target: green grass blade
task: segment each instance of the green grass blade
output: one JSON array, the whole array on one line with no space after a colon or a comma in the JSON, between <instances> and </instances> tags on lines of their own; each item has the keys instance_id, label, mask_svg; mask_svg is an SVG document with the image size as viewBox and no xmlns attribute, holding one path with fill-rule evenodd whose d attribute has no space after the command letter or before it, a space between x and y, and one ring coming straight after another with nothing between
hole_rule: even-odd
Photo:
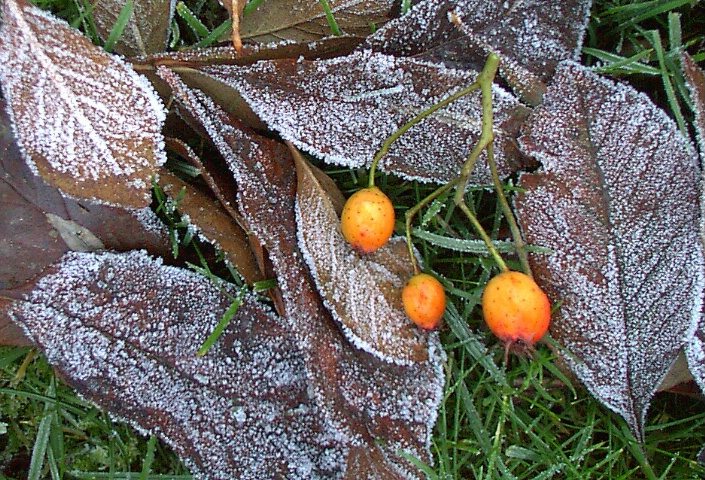
<instances>
[{"instance_id":1,"label":"green grass blade","mask_svg":"<svg viewBox=\"0 0 705 480\"><path fill-rule=\"evenodd\" d=\"M337 23L333 15L330 5L327 0L318 0L323 9L331 31L334 36L340 36L341 32Z\"/></svg>"},{"instance_id":2,"label":"green grass blade","mask_svg":"<svg viewBox=\"0 0 705 480\"><path fill-rule=\"evenodd\" d=\"M152 467L154 460L155 453L157 441L157 437L155 435L151 435L147 445L147 450L143 464L142 472L141 472L139 480L148 480Z\"/></svg>"},{"instance_id":3,"label":"green grass blade","mask_svg":"<svg viewBox=\"0 0 705 480\"><path fill-rule=\"evenodd\" d=\"M210 33L208 29L191 11L183 2L178 2L176 6L176 12L186 23L200 39L207 37Z\"/></svg>"},{"instance_id":4,"label":"green grass blade","mask_svg":"<svg viewBox=\"0 0 705 480\"><path fill-rule=\"evenodd\" d=\"M121 38L134 10L134 0L127 0L127 1L121 10L119 15L105 43L104 48L107 52L112 52L117 42Z\"/></svg>"},{"instance_id":5,"label":"green grass blade","mask_svg":"<svg viewBox=\"0 0 705 480\"><path fill-rule=\"evenodd\" d=\"M204 38L199 42L193 45L194 48L202 48L210 46L216 42L217 42L219 38L232 28L232 22L229 18L217 27Z\"/></svg>"},{"instance_id":6,"label":"green grass blade","mask_svg":"<svg viewBox=\"0 0 705 480\"><path fill-rule=\"evenodd\" d=\"M671 78L671 73L668 69L662 44L660 35L657 30L651 30L644 33L650 41L656 52L660 67L663 84L667 95L668 101L681 133L687 137L688 133L683 115L682 114L679 103L676 97Z\"/></svg>"}]
</instances>

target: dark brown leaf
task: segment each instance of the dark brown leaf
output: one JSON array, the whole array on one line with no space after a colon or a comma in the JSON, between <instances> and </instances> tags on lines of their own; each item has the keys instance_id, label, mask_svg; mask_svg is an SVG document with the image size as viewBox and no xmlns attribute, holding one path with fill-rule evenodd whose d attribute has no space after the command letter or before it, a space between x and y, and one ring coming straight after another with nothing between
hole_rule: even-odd
<instances>
[{"instance_id":1,"label":"dark brown leaf","mask_svg":"<svg viewBox=\"0 0 705 480\"><path fill-rule=\"evenodd\" d=\"M368 40L367 45L378 51L401 56L413 55L430 61L443 63L454 68L478 70L490 52L498 54L501 60L500 72L512 87L531 105L539 102L547 81L551 78L558 62L569 59L578 60L589 15L591 0L539 0L509 2L502 0L425 0L416 5L408 14L389 23Z\"/></svg>"},{"instance_id":2,"label":"dark brown leaf","mask_svg":"<svg viewBox=\"0 0 705 480\"><path fill-rule=\"evenodd\" d=\"M310 389L317 405L335 428L339 438L345 445L345 478L384 478L395 479L401 476L420 477L420 472L401 456L399 452L406 452L426 462L430 462L429 441L443 389L442 353L437 335L429 336L428 361L405 366L388 363L349 344L324 306L305 264L296 239L295 206L296 183L294 163L286 147L271 140L255 135L229 116L201 92L188 89L172 72L162 69L160 73L174 88L174 96L191 115L192 119L198 119L230 166L238 186L238 207L253 232L265 247L278 280L283 318L303 358Z\"/></svg>"},{"instance_id":3,"label":"dark brown leaf","mask_svg":"<svg viewBox=\"0 0 705 480\"><path fill-rule=\"evenodd\" d=\"M317 0L269 0L259 5L255 11L243 17L240 28L240 33L243 39L264 43L286 40L301 42L309 42L333 35L321 3ZM388 20L394 3L392 0L355 0L351 1L329 0L328 3L337 24L343 34L365 37L372 33L374 25L378 27Z\"/></svg>"},{"instance_id":4,"label":"dark brown leaf","mask_svg":"<svg viewBox=\"0 0 705 480\"><path fill-rule=\"evenodd\" d=\"M11 313L72 387L102 408L144 430L158 434L182 456L197 479L333 478L345 468L343 446L308 392L303 360L280 318L248 296L222 336L203 358L195 353L232 302L231 296L205 278L185 270L164 266L141 251L124 254L69 253L53 271L41 279L26 301L17 303Z\"/></svg>"},{"instance_id":5,"label":"dark brown leaf","mask_svg":"<svg viewBox=\"0 0 705 480\"><path fill-rule=\"evenodd\" d=\"M456 91L474 82L477 73L456 71L408 59L400 59L367 51L355 53L346 57L321 61L287 60L260 62L247 67L235 68L228 66L202 67L202 72L234 88L264 122L297 147L329 162L353 168L368 165L387 138L415 116ZM456 176L479 135L481 112L479 97L477 93L462 98L416 125L395 142L380 163L381 170L411 179L444 183ZM519 153L515 144L519 126L528 114L528 110L506 91L495 86L495 152L502 176L527 167L528 159ZM483 159L473 171L473 182L490 183L489 170Z\"/></svg>"},{"instance_id":6,"label":"dark brown leaf","mask_svg":"<svg viewBox=\"0 0 705 480\"><path fill-rule=\"evenodd\" d=\"M533 257L534 272L552 301L562 302L552 325L552 333L568 350L564 359L598 399L624 417L638 438L643 438L644 418L654 392L670 368L699 319L703 290L703 261L698 239L698 203L700 174L696 152L665 113L632 88L601 78L573 62L561 64L543 102L532 115L520 143L527 153L534 155L543 164L544 172L522 176L519 183L526 192L517 198L517 207L527 243L548 247L556 253Z\"/></svg>"},{"instance_id":7,"label":"dark brown leaf","mask_svg":"<svg viewBox=\"0 0 705 480\"><path fill-rule=\"evenodd\" d=\"M128 56L143 55L161 52L165 50L170 31L170 25L176 4L173 0L134 0L133 12L122 34L114 48L115 52ZM97 2L92 12L93 17L98 34L106 41L127 1L123 0L102 0Z\"/></svg>"},{"instance_id":8,"label":"dark brown leaf","mask_svg":"<svg viewBox=\"0 0 705 480\"><path fill-rule=\"evenodd\" d=\"M163 107L148 82L117 57L111 57L65 23L22 0L3 0L3 21L0 33L0 81L9 106L18 144L33 171L66 193L75 197L98 200L110 204L136 208L149 206L151 178L157 167L165 161L161 128L164 118Z\"/></svg>"},{"instance_id":9,"label":"dark brown leaf","mask_svg":"<svg viewBox=\"0 0 705 480\"><path fill-rule=\"evenodd\" d=\"M428 360L428 333L418 328L407 316L401 303L401 290L414 273L405 238L394 237L384 246L372 254L362 254L354 250L341 234L339 217L333 204L304 158L300 154L295 154L297 177L296 215L300 248L326 306L341 325L346 338L355 346L390 361L405 364Z\"/></svg>"}]
</instances>

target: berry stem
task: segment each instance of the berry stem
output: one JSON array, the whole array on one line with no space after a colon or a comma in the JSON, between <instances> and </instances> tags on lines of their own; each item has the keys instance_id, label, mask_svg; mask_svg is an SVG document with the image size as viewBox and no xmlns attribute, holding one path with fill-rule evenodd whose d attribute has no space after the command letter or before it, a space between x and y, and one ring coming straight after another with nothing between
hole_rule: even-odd
<instances>
[{"instance_id":1,"label":"berry stem","mask_svg":"<svg viewBox=\"0 0 705 480\"><path fill-rule=\"evenodd\" d=\"M432 106L426 110L417 115L387 138L378 152L373 159L370 169L370 174L369 187L374 186L374 181L377 165L382 157L387 154L388 150L396 140L413 126L440 109L462 97L476 90L481 87L480 80L482 73L473 84L442 100Z\"/></svg>"}]
</instances>

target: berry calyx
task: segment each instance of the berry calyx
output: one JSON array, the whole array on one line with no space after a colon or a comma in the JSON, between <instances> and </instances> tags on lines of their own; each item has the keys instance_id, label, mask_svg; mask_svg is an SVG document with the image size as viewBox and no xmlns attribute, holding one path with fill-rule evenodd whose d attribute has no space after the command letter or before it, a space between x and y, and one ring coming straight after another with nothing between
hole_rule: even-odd
<instances>
[{"instance_id":1,"label":"berry calyx","mask_svg":"<svg viewBox=\"0 0 705 480\"><path fill-rule=\"evenodd\" d=\"M514 271L507 271L496 276L489 281L482 295L482 308L485 320L490 329L494 334L508 345L512 344L520 340L529 346L541 339L548 329L550 320L551 310L550 303L546 295L531 277L523 273Z\"/></svg>"},{"instance_id":2,"label":"berry calyx","mask_svg":"<svg viewBox=\"0 0 705 480\"><path fill-rule=\"evenodd\" d=\"M436 328L443 316L446 305L446 298L444 289L440 282L432 276L424 273L413 275L402 290L402 302L405 310L410 319L420 327L429 330Z\"/></svg>"},{"instance_id":3,"label":"berry calyx","mask_svg":"<svg viewBox=\"0 0 705 480\"><path fill-rule=\"evenodd\" d=\"M357 250L366 253L371 253L385 245L393 233L395 222L395 214L392 202L378 187L372 186L358 191L349 198L344 206L341 218L341 224L342 232L347 241Z\"/></svg>"}]
</instances>

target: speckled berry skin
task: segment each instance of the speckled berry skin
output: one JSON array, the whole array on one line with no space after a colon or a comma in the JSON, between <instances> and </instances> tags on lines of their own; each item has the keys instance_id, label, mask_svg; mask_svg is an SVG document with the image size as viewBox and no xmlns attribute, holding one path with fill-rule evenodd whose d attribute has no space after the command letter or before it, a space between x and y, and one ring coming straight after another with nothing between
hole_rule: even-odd
<instances>
[{"instance_id":1,"label":"speckled berry skin","mask_svg":"<svg viewBox=\"0 0 705 480\"><path fill-rule=\"evenodd\" d=\"M551 308L548 298L532 278L521 272L510 271L499 274L489 281L483 293L482 300L482 308L485 320L491 331L499 338L506 343L513 343L520 340L530 346L543 337L549 327Z\"/></svg>"},{"instance_id":2,"label":"speckled berry skin","mask_svg":"<svg viewBox=\"0 0 705 480\"><path fill-rule=\"evenodd\" d=\"M441 320L443 316L446 306L446 298L444 289L440 282L432 276L427 274L422 273L414 276L408 281L402 291L402 302L405 310L410 319L420 327L429 330L435 329Z\"/></svg>"},{"instance_id":3,"label":"speckled berry skin","mask_svg":"<svg viewBox=\"0 0 705 480\"><path fill-rule=\"evenodd\" d=\"M345 203L341 217L341 224L342 232L347 241L359 252L370 253L385 245L393 233L395 222L395 213L391 200L378 188L374 186L360 190L351 196Z\"/></svg>"}]
</instances>

